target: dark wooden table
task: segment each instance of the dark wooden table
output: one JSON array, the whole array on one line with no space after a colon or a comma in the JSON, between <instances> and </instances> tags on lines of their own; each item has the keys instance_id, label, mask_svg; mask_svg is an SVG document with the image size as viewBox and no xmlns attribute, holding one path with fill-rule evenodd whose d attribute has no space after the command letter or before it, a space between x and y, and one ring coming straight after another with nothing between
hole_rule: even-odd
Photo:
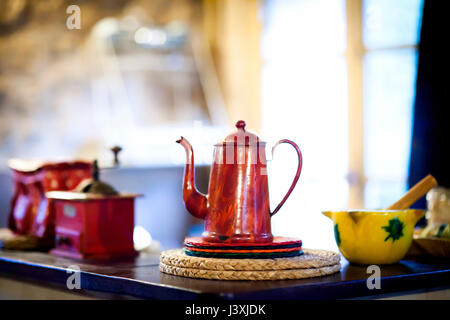
<instances>
[{"instance_id":1,"label":"dark wooden table","mask_svg":"<svg viewBox=\"0 0 450 320\"><path fill-rule=\"evenodd\" d=\"M75 265L80 269L82 292L99 293L102 298L106 293L112 297L125 297L161 299L336 299L375 296L419 290L432 290L450 287L450 260L435 259L428 257L406 259L395 265L381 266L381 289L369 290L366 283L369 275L365 266L351 265L343 258L341 272L333 275L310 279L274 281L222 281L193 279L167 275L158 271L159 255L145 255L129 260L101 261L80 261L57 257L46 253L10 251L0 251L0 276L42 285L56 286L67 291L66 282L71 274L66 271L68 267Z\"/></svg>"}]
</instances>

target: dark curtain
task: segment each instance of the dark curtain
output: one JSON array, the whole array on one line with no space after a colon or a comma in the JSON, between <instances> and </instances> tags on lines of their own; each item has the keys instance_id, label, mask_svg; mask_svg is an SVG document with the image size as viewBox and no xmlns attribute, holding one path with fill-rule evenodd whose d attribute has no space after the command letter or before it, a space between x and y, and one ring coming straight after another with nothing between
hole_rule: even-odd
<instances>
[{"instance_id":1,"label":"dark curtain","mask_svg":"<svg viewBox=\"0 0 450 320\"><path fill-rule=\"evenodd\" d=\"M432 174L441 186L450 188L450 123L449 104L444 101L444 95L450 93L450 88L445 88L448 84L449 75L443 68L449 58L446 48L448 44L443 44L438 49L437 44L443 42L447 33L443 28L447 28L448 14L446 1L425 0L423 13L419 47L418 70L416 86L416 96L415 100L412 144L408 182L409 188L428 174ZM426 208L426 201L424 196L420 201L415 204L414 208Z\"/></svg>"}]
</instances>

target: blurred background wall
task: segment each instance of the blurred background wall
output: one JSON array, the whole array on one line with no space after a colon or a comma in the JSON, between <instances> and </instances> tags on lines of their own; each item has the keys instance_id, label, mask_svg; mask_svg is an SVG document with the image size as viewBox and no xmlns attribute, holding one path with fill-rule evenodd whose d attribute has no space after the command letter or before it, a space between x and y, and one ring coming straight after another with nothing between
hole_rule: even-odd
<instances>
[{"instance_id":1,"label":"blurred background wall","mask_svg":"<svg viewBox=\"0 0 450 320\"><path fill-rule=\"evenodd\" d=\"M182 134L193 143L199 168L197 178L201 190L206 192L213 145L231 130L235 121L242 119L271 146L279 139L288 138L297 142L303 151L304 167L300 183L273 222L273 233L302 237L305 244L314 243L315 247L329 248L334 246L330 224L319 212L326 209L353 207L379 208L389 205L406 190L407 183L417 66L417 51L423 4L423 0L170 0L98 0L94 1L36 0L0 0L0 225L5 227L12 187L7 161L11 158L36 158L54 160L72 158L99 159L104 171L103 178L120 190L144 193L145 197L138 200L136 223L147 229L153 237L167 247L177 246L199 221L190 218L183 205L180 191L185 152L173 142ZM295 152L281 145L269 167L269 175L272 207L278 203L288 188L296 167ZM81 13L81 29L70 30L66 26L69 5L78 5ZM122 146L120 167L112 170L111 146Z\"/></svg>"}]
</instances>

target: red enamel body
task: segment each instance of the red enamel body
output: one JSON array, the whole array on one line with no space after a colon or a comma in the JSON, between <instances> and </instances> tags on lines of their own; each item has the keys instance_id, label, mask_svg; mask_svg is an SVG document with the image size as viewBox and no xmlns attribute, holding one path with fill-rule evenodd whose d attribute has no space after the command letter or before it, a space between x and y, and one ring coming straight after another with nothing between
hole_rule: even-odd
<instances>
[{"instance_id":1,"label":"red enamel body","mask_svg":"<svg viewBox=\"0 0 450 320\"><path fill-rule=\"evenodd\" d=\"M208 195L204 195L197 191L194 184L194 161L192 147L186 139L182 137L178 142L186 148L187 160L184 177L183 197L187 210L196 217L205 219L205 230L202 236L205 241L214 242L245 243L267 243L273 240L270 221L272 215L277 212L289 196L298 181L301 172L302 162L302 156L300 150L296 144L289 140L281 140L276 144L283 143L291 144L295 148L299 159L298 168L292 184L284 198L274 211L270 211L266 156L265 151L265 142L260 141L256 135L245 130L245 121L238 121L236 125L237 131L227 136L223 142L215 145L214 154L214 159L211 170Z\"/></svg>"}]
</instances>

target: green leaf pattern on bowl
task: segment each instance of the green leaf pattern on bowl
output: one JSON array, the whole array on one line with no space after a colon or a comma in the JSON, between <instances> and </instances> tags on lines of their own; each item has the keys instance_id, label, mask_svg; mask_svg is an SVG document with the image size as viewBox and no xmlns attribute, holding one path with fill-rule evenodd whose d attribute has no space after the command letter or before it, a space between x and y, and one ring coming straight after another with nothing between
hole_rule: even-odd
<instances>
[{"instance_id":1,"label":"green leaf pattern on bowl","mask_svg":"<svg viewBox=\"0 0 450 320\"><path fill-rule=\"evenodd\" d=\"M393 242L399 239L403 236L404 223L401 221L396 217L393 219L389 220L389 225L387 226L383 226L382 229L384 229L388 234L388 236L383 240L385 241L389 240L391 237Z\"/></svg>"},{"instance_id":2,"label":"green leaf pattern on bowl","mask_svg":"<svg viewBox=\"0 0 450 320\"><path fill-rule=\"evenodd\" d=\"M340 233L339 231L338 224L335 224L334 229L335 240L338 246L339 247L341 243Z\"/></svg>"}]
</instances>

